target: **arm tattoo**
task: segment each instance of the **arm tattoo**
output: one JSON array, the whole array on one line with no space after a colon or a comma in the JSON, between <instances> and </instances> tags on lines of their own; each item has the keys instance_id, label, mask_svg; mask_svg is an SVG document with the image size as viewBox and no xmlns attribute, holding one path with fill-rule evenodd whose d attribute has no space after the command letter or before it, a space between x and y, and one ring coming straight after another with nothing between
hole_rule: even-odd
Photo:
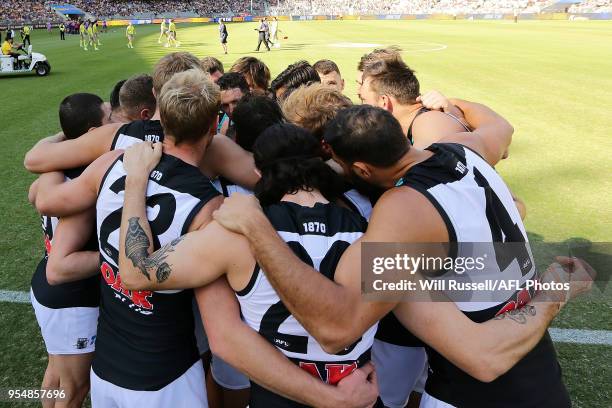
<instances>
[{"instance_id":1,"label":"arm tattoo","mask_svg":"<svg viewBox=\"0 0 612 408\"><path fill-rule=\"evenodd\" d=\"M494 318L496 320L503 320L506 316L511 319L520 324L525 324L529 316L536 316L536 309L534 306L526 305L519 309L511 310L503 314L499 315Z\"/></svg>"},{"instance_id":2,"label":"arm tattoo","mask_svg":"<svg viewBox=\"0 0 612 408\"><path fill-rule=\"evenodd\" d=\"M128 220L128 230L126 234L125 251L126 255L148 280L151 280L149 272L154 272L158 283L161 283L168 279L172 271L170 265L165 262L169 252L172 252L182 239L182 237L177 238L168 243L149 256L148 253L150 242L144 230L139 223L139 217L133 217Z\"/></svg>"}]
</instances>

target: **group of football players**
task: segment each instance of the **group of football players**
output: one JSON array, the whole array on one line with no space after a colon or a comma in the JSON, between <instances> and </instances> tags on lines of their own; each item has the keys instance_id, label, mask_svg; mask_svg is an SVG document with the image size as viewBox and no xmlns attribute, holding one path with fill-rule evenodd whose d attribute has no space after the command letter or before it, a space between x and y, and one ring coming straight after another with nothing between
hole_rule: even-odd
<instances>
[{"instance_id":1,"label":"group of football players","mask_svg":"<svg viewBox=\"0 0 612 408\"><path fill-rule=\"evenodd\" d=\"M46 252L32 278L31 299L49 357L42 388L64 389L67 399L42 402L47 407L80 407L89 392L93 407L370 407L548 407L570 407L570 401L547 327L569 299L588 289L588 266L578 259L560 258L546 271L537 272L523 223L527 208L514 196L493 167L508 156L514 128L503 117L485 105L421 90L418 79L394 47L365 54L357 64L358 105L343 94L345 84L337 64L330 60L292 63L272 81L268 67L255 57L241 57L226 73L223 64L212 56L201 59L183 51L162 56L151 73L134 76L115 85L109 103L90 93L69 94L59 105L60 132L39 141L25 156L25 168L39 176L30 188L29 199L42 216ZM497 279L567 279L570 269L578 276L567 293L516 290L495 301L466 302L450 293L446 302L369 302L362 299L361 250L368 243L511 243L522 243L523 257L494 259L486 265Z\"/></svg>"}]
</instances>

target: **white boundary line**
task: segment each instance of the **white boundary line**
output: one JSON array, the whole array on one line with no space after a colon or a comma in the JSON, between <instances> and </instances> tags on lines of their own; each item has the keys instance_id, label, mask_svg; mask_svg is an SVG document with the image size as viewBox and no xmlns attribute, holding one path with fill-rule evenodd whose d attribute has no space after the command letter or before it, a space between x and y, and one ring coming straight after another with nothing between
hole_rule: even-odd
<instances>
[{"instance_id":1,"label":"white boundary line","mask_svg":"<svg viewBox=\"0 0 612 408\"><path fill-rule=\"evenodd\" d=\"M30 296L29 292L14 291L6 290L0 290L0 302L19 303L30 303Z\"/></svg>"},{"instance_id":2,"label":"white boundary line","mask_svg":"<svg viewBox=\"0 0 612 408\"><path fill-rule=\"evenodd\" d=\"M612 346L612 330L596 330L570 329L550 328L549 331L554 342L563 343ZM29 292L14 291L6 290L0 290L0 302L28 304L30 303L30 296Z\"/></svg>"}]
</instances>

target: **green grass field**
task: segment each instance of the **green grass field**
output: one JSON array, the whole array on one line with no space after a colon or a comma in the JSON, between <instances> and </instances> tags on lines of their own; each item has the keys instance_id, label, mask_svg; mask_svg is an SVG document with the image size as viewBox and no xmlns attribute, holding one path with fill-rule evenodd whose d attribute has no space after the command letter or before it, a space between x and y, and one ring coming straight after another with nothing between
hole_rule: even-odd
<instances>
[{"instance_id":1,"label":"green grass field","mask_svg":"<svg viewBox=\"0 0 612 408\"><path fill-rule=\"evenodd\" d=\"M612 241L612 142L610 138L612 94L612 22L523 21L518 24L502 21L315 21L311 22L281 22L280 27L288 38L279 49L255 54L255 23L228 24L230 55L222 55L216 25L177 25L181 49L200 56L213 55L224 61L227 69L240 56L255 55L269 64L273 77L289 64L301 58L314 62L322 57L336 60L346 80L346 94L355 99L355 71L359 57L378 45L400 45L405 59L417 73L423 90L438 89L445 94L485 103L509 119L516 129L509 159L497 167L511 188L528 206L527 226L532 241L565 242L574 239L590 242ZM30 278L43 251L40 227L36 213L27 205L27 189L33 178L22 167L23 155L39 138L58 131L57 107L64 96L76 92L93 92L107 99L115 82L141 72L148 72L161 55L173 51L157 44L158 26L138 26L134 50L127 49L123 29L113 29L102 37L102 50L85 52L78 47L78 36L67 36L67 41L59 41L59 34L37 31L33 33L34 51L47 55L53 69L49 77L0 77L0 121L1 161L6 171L0 189L0 289L29 291ZM30 305L0 303L0 386L39 386L45 364L45 351ZM612 407L610 386L612 347L558 344L558 351L566 380L576 407ZM609 295L570 305L554 323L555 327L612 330L612 302Z\"/></svg>"}]
</instances>

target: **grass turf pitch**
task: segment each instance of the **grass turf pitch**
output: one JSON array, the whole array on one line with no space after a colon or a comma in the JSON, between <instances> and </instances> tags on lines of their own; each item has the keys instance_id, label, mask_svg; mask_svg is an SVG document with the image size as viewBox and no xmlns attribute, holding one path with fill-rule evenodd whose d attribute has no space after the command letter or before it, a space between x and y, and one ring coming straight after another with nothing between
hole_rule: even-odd
<instances>
[{"instance_id":1,"label":"grass turf pitch","mask_svg":"<svg viewBox=\"0 0 612 408\"><path fill-rule=\"evenodd\" d=\"M487 104L509 119L516 129L509 159L499 164L498 169L513 191L526 201L528 209L526 224L532 240L562 242L574 238L596 242L610 240L612 229L611 161L608 156L612 145L607 132L612 122L607 111L612 104L612 60L604 56L612 54L612 22L522 21L518 24L504 21L319 21L313 22L281 22L278 27L290 38L270 52L253 53L256 43L255 23L228 24L230 53L223 56L216 25L178 25L179 50L190 51L199 56L212 55L222 60L228 68L235 59L247 55L255 55L269 64L273 77L289 64L299 59L307 59L312 63L321 58L330 58L337 62L346 81L346 94L355 99L355 69L359 57L376 46L399 45L404 49L404 58L417 73L423 90L437 89L446 94ZM114 83L135 73L148 72L159 57L173 50L158 45L159 26L136 26L135 50L127 49L124 28L111 28L109 33L101 35L101 51L82 51L78 45L78 36L68 36L66 41L59 41L59 34L38 30L33 33L34 51L44 53L53 67L49 77L0 77L0 90L3 100L0 117L1 158L5 171L0 190L0 272L0 289L28 290L30 278L43 250L38 218L27 202L27 189L33 178L21 167L24 154L38 138L58 131L57 108L64 96L76 92L94 92L107 99ZM44 369L44 349L30 306L0 303L2 364L1 386L38 386ZM610 346L557 345L568 386L577 407L609 406ZM609 329L612 304L608 298L570 305L554 323L558 327Z\"/></svg>"}]
</instances>

